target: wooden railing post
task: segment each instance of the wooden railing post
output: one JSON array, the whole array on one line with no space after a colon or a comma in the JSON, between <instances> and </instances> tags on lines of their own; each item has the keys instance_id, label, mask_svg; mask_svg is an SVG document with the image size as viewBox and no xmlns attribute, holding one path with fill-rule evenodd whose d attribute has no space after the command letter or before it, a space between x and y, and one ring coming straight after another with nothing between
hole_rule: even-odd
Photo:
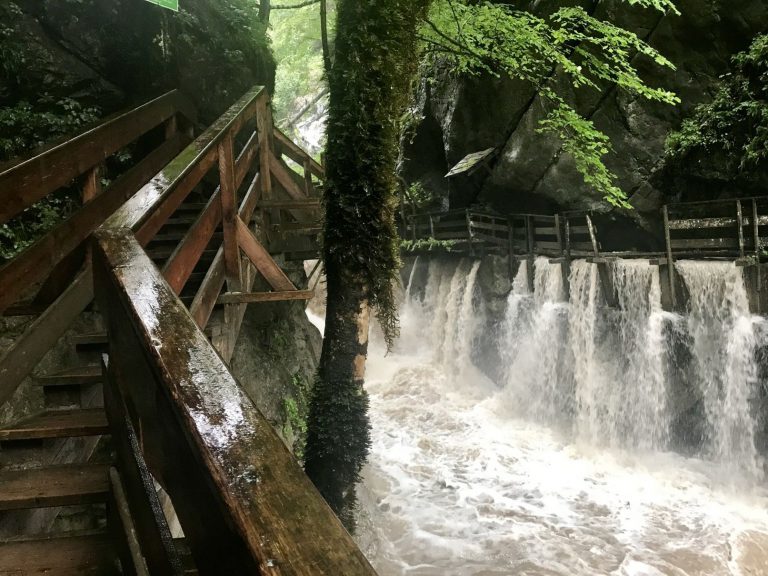
<instances>
[{"instance_id":1,"label":"wooden railing post","mask_svg":"<svg viewBox=\"0 0 768 576\"><path fill-rule=\"evenodd\" d=\"M756 283L757 309L758 313L762 312L761 283L761 275L760 254L761 250L759 228L759 217L756 199L752 199L753 238L755 259L756 271L755 275Z\"/></svg>"},{"instance_id":2,"label":"wooden railing post","mask_svg":"<svg viewBox=\"0 0 768 576\"><path fill-rule=\"evenodd\" d=\"M738 235L739 252L740 258L744 258L745 254L745 250L743 228L743 220L742 205L740 200L737 200L736 203Z\"/></svg>"},{"instance_id":3,"label":"wooden railing post","mask_svg":"<svg viewBox=\"0 0 768 576\"><path fill-rule=\"evenodd\" d=\"M566 301L568 300L570 295L569 277L570 271L570 264L563 235L562 222L559 214L555 214L555 218L554 222L557 240L559 245L561 262L561 272Z\"/></svg>"},{"instance_id":4,"label":"wooden railing post","mask_svg":"<svg viewBox=\"0 0 768 576\"><path fill-rule=\"evenodd\" d=\"M222 210L224 241L224 257L227 282L229 291L241 291L241 269L236 232L237 204L234 174L234 155L232 134L227 134L218 146L218 157Z\"/></svg>"},{"instance_id":5,"label":"wooden railing post","mask_svg":"<svg viewBox=\"0 0 768 576\"><path fill-rule=\"evenodd\" d=\"M469 252L470 256L474 256L474 247L472 229L471 213L469 209L465 210L465 215L467 227L467 236ZM430 217L430 223L431 221L431 215Z\"/></svg>"},{"instance_id":6,"label":"wooden railing post","mask_svg":"<svg viewBox=\"0 0 768 576\"><path fill-rule=\"evenodd\" d=\"M514 223L511 217L507 217L508 247L508 274L510 282L514 280L515 271L514 268L514 261L515 257L514 252Z\"/></svg>"},{"instance_id":7,"label":"wooden railing post","mask_svg":"<svg viewBox=\"0 0 768 576\"><path fill-rule=\"evenodd\" d=\"M534 264L535 256L535 224L533 216L529 215L525 217L526 227L527 256L528 278L528 286L530 293L534 293L534 288L535 268Z\"/></svg>"},{"instance_id":8,"label":"wooden railing post","mask_svg":"<svg viewBox=\"0 0 768 576\"><path fill-rule=\"evenodd\" d=\"M675 277L674 263L672 250L670 229L669 226L669 217L667 205L664 205L662 211L666 247L667 265L668 279L670 291L670 299L673 310L676 308Z\"/></svg>"}]
</instances>

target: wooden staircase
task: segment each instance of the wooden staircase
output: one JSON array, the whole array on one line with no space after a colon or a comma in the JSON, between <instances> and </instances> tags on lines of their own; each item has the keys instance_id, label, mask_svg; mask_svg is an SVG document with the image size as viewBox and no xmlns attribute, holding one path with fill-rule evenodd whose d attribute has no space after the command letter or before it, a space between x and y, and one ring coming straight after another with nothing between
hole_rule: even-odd
<instances>
[{"instance_id":1,"label":"wooden staircase","mask_svg":"<svg viewBox=\"0 0 768 576\"><path fill-rule=\"evenodd\" d=\"M0 418L19 411L22 416L0 428L0 576L259 574L372 576L373 570L275 433L227 369L248 303L308 299L313 292L297 288L278 264L297 246L315 258L319 225L318 188L324 169L272 125L267 92L256 86L192 143L193 116L177 91L110 119L87 133L0 170L0 225L71 181L83 181L83 207L16 258L0 266L0 315L31 315L30 323L0 358ZM132 142L143 151L135 165L101 191L99 174L110 156ZM29 394L32 381L41 398L36 412L18 394ZM71 330L85 310L95 320L89 329ZM185 537L170 533L169 520L179 521ZM54 349L60 362L52 369L44 359Z\"/></svg>"}]
</instances>

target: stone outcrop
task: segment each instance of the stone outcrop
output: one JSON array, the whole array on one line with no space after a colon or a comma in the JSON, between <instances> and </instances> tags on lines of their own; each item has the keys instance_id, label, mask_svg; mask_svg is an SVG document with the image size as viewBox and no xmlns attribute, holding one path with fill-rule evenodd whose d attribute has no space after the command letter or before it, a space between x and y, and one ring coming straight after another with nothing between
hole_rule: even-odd
<instances>
[{"instance_id":1,"label":"stone outcrop","mask_svg":"<svg viewBox=\"0 0 768 576\"><path fill-rule=\"evenodd\" d=\"M403 176L409 181L421 180L426 186L450 197L452 208L475 204L490 206L500 211L543 211L584 209L606 210L608 206L596 193L585 186L571 159L562 153L558 140L535 132L539 122L547 113L546 106L529 84L506 78L456 78L447 70L431 70L434 80L422 82L417 101L417 115L424 116L412 139L404 144ZM728 72L732 55L747 48L753 36L768 28L768 3L762 0L678 0L676 4L683 15L666 14L637 8L619 0L600 0L578 3L598 17L621 24L649 42L676 65L675 71L659 68L646 59L637 59L637 66L650 86L663 86L677 93L683 102L678 106L650 103L608 85L601 92L586 89L574 93L557 72L550 80L572 103L610 137L615 150L605 158L607 166L618 176L618 183L636 209L632 217L656 211L667 197L675 197L674 180L660 178L667 135L699 104L710 100L721 75ZM482 171L475 176L447 181L441 176L465 154L496 146L501 153L489 173ZM528 2L527 7L539 14L551 8L553 2Z\"/></svg>"}]
</instances>

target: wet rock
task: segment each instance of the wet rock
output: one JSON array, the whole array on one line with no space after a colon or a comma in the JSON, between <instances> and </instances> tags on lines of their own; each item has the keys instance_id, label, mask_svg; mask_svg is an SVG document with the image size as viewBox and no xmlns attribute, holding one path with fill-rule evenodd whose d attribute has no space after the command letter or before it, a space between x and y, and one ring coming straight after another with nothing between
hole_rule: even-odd
<instances>
[{"instance_id":1,"label":"wet rock","mask_svg":"<svg viewBox=\"0 0 768 576\"><path fill-rule=\"evenodd\" d=\"M626 3L615 0L600 0L583 4L597 16L625 26L649 42L676 65L676 71L663 69L644 59L636 60L642 77L652 86L663 86L678 93L683 102L677 106L650 103L609 86L593 91L573 92L558 72L549 80L577 108L610 137L615 151L606 157L606 164L617 176L620 187L627 193L636 209L629 217L642 220L643 213L654 213L674 191L669 177L660 178L666 137L697 104L710 100L719 77L729 70L731 55L747 48L752 38L768 26L768 4L760 0L677 0L681 16L628 7ZM427 186L434 180L432 175L457 162L468 153L495 146L501 152L489 175L479 181L459 178L439 182L436 188L448 186L453 209L476 203L502 211L607 210L607 204L583 183L570 158L562 153L558 140L535 132L540 121L548 112L547 106L528 85L511 80L488 77L458 78L438 69L432 82L422 84L417 110L425 118L405 156L416 160L404 163L403 174L410 180L422 179ZM537 14L552 9L552 3L532 3ZM429 160L437 149L443 154L435 160Z\"/></svg>"}]
</instances>

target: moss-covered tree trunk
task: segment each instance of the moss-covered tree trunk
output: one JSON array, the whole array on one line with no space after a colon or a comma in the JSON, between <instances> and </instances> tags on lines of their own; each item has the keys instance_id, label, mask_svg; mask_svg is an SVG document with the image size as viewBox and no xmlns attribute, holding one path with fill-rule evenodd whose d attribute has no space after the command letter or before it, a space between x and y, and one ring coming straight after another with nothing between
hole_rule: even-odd
<instances>
[{"instance_id":1,"label":"moss-covered tree trunk","mask_svg":"<svg viewBox=\"0 0 768 576\"><path fill-rule=\"evenodd\" d=\"M368 399L363 386L370 313L374 309L390 344L397 335L396 305L392 285L399 266L397 230L395 224L396 194L395 166L398 148L399 122L405 111L417 64L417 29L425 14L429 0L379 0L372 2L340 0L337 6L337 31L334 62L329 75L330 100L326 160L325 221L323 254L326 272L328 296L324 345L310 407L305 469L322 494L350 529L354 524L355 486L369 449Z\"/></svg>"}]
</instances>

